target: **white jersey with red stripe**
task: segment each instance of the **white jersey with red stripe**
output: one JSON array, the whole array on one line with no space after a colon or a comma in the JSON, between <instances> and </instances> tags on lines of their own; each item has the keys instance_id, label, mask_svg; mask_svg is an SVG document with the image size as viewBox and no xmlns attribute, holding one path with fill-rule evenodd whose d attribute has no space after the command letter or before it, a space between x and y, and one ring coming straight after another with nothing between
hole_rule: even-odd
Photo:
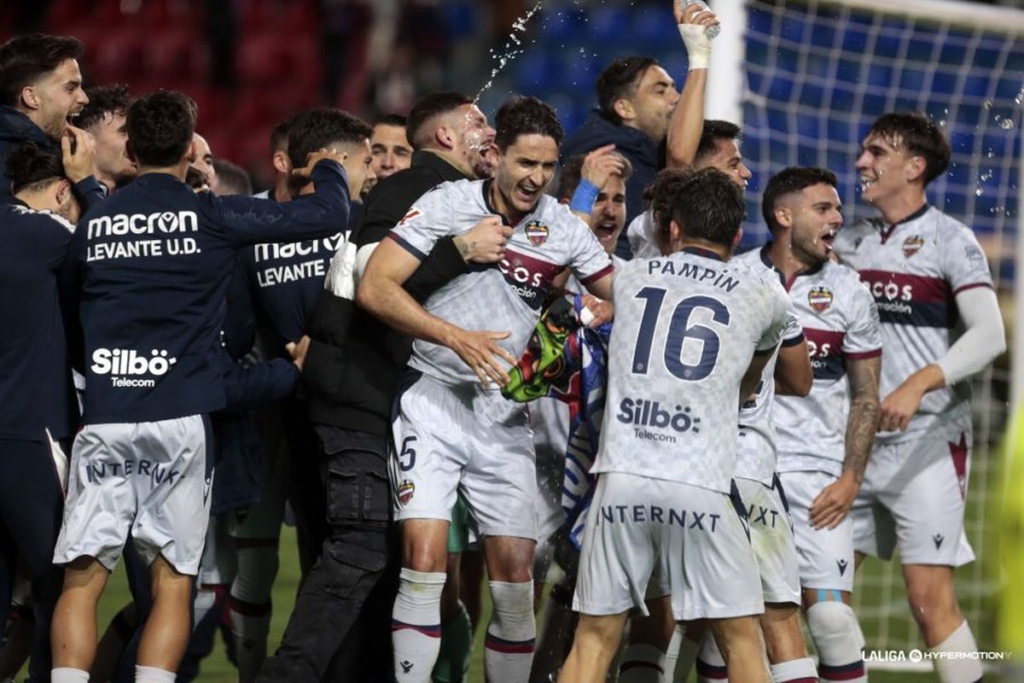
<instances>
[{"instance_id":1,"label":"white jersey with red stripe","mask_svg":"<svg viewBox=\"0 0 1024 683\"><path fill-rule=\"evenodd\" d=\"M473 267L469 272L457 277L431 295L423 305L428 312L464 329L472 331L510 331L510 337L497 342L517 358L521 357L550 292L552 279L568 267L585 287L614 271L610 258L587 225L549 195L542 195L534 209L517 224L506 246L505 257L499 264ZM491 181L460 180L441 184L417 200L389 236L422 261L441 237L467 233L484 217L501 215L489 204L488 195ZM416 339L409 363L411 367L448 384L480 381L471 370L451 349Z\"/></svg>"},{"instance_id":2,"label":"white jersey with red stripe","mask_svg":"<svg viewBox=\"0 0 1024 683\"><path fill-rule=\"evenodd\" d=\"M836 476L841 475L845 452L845 438L850 402L847 366L849 362L882 355L882 344L878 312L873 298L860 281L857 273L848 267L829 261L796 277L788 285L789 295L799 316L808 345L814 380L808 397L780 396L776 398L774 416L777 433L778 472L823 471Z\"/></svg>"},{"instance_id":3,"label":"white jersey with red stripe","mask_svg":"<svg viewBox=\"0 0 1024 683\"><path fill-rule=\"evenodd\" d=\"M796 309L791 304L787 312L786 326L781 343L764 369L761 381L754 396L742 405L739 413L738 452L735 474L737 478L748 479L760 482L769 488L773 485L777 461L776 430L773 415L773 402L775 398L775 385L774 376L780 348L798 344L805 338ZM732 259L781 282L781 275L766 258L766 247L749 251Z\"/></svg>"},{"instance_id":4,"label":"white jersey with red stripe","mask_svg":"<svg viewBox=\"0 0 1024 683\"><path fill-rule=\"evenodd\" d=\"M592 473L619 472L689 484L728 494L735 471L740 383L755 353L771 353L777 346L785 329L788 300L777 279L740 263L724 263L710 251L690 248L670 256L632 261L618 271L614 285L616 313L610 341L607 398L600 448Z\"/></svg>"},{"instance_id":5,"label":"white jersey with red stripe","mask_svg":"<svg viewBox=\"0 0 1024 683\"><path fill-rule=\"evenodd\" d=\"M993 287L989 265L974 234L967 226L928 204L901 222L888 227L881 219L860 221L840 232L833 246L844 263L855 269L875 299L880 317L882 342L887 354L882 367L881 395L883 399L913 373L943 357L959 335L955 296L961 291L974 287ZM970 387L967 382L926 393L906 432L880 433L875 442L888 443L918 439L923 433L957 439L961 432L971 432Z\"/></svg>"}]
</instances>

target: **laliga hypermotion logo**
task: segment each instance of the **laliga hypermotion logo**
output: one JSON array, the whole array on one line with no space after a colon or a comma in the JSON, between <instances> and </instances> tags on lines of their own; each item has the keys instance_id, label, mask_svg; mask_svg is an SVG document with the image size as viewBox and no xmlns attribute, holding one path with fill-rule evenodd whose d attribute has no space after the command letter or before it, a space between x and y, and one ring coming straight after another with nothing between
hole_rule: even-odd
<instances>
[{"instance_id":1,"label":"laliga hypermotion logo","mask_svg":"<svg viewBox=\"0 0 1024 683\"><path fill-rule=\"evenodd\" d=\"M818 286L811 289L808 295L808 304L816 311L821 313L827 310L832 304L834 297L833 293L829 288L822 286Z\"/></svg>"}]
</instances>

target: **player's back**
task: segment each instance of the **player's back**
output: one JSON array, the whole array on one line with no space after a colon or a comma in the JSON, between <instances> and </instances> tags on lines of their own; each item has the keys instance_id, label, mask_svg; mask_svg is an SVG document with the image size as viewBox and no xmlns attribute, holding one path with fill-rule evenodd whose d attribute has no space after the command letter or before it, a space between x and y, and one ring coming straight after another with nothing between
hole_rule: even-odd
<instances>
[{"instance_id":1,"label":"player's back","mask_svg":"<svg viewBox=\"0 0 1024 683\"><path fill-rule=\"evenodd\" d=\"M735 466L740 383L756 351L773 351L784 329L788 300L778 280L738 263L725 263L708 250L690 248L670 256L631 262L618 273L614 282L615 322L610 342L608 402L595 472L623 472L686 483L728 493Z\"/></svg>"}]
</instances>

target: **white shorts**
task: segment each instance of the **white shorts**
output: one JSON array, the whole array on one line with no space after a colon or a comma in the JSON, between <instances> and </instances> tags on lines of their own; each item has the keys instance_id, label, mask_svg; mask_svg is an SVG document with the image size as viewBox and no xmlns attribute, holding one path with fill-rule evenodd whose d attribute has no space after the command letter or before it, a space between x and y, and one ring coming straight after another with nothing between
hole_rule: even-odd
<instances>
[{"instance_id":1,"label":"white shorts","mask_svg":"<svg viewBox=\"0 0 1024 683\"><path fill-rule=\"evenodd\" d=\"M87 425L77 436L73 444L68 491L62 526L54 554L55 564L65 564L83 556L93 556L110 571L115 568L130 530L138 551L148 566L158 555L162 555L179 573L196 576L204 545L209 517L212 476L212 453L208 453L207 445L212 443L204 416L195 415L156 422Z\"/></svg>"},{"instance_id":2,"label":"white shorts","mask_svg":"<svg viewBox=\"0 0 1024 683\"><path fill-rule=\"evenodd\" d=\"M673 613L676 621L728 618L764 613L764 604L757 566L738 494L730 495L686 484L615 472L599 475L593 503L588 511L573 609L587 615L610 615L635 610L647 616L645 599L661 596L647 593L653 575L662 595L670 593Z\"/></svg>"},{"instance_id":3,"label":"white shorts","mask_svg":"<svg viewBox=\"0 0 1024 683\"><path fill-rule=\"evenodd\" d=\"M976 559L964 532L964 514L972 445L971 434L962 432L956 442L941 438L928 438L891 444L876 445L870 458L862 487L852 509L856 551L890 560L895 548L899 548L902 563L959 567Z\"/></svg>"},{"instance_id":4,"label":"white shorts","mask_svg":"<svg viewBox=\"0 0 1024 683\"><path fill-rule=\"evenodd\" d=\"M555 536L565 524L566 514L562 506L563 483L570 424L570 414L569 405L557 399L544 397L535 400L528 404L531 427L533 431L536 454L536 473L538 492L535 506L537 521L537 544L534 563L534 581L544 581L553 559Z\"/></svg>"},{"instance_id":5,"label":"white shorts","mask_svg":"<svg viewBox=\"0 0 1024 683\"><path fill-rule=\"evenodd\" d=\"M507 536L536 539L535 503L537 494L532 435L524 406L504 399L497 390L487 390L477 384L448 385L420 373L409 373L404 379L396 401L389 466L396 520L415 519L437 519L450 521L457 490L461 492L481 536Z\"/></svg>"},{"instance_id":6,"label":"white shorts","mask_svg":"<svg viewBox=\"0 0 1024 683\"><path fill-rule=\"evenodd\" d=\"M854 575L854 526L852 516L848 515L835 529L813 529L809 519L809 510L812 503L825 487L837 481L837 477L829 473L820 471L796 471L779 473L784 488L794 526L801 586L806 589L853 591Z\"/></svg>"},{"instance_id":7,"label":"white shorts","mask_svg":"<svg viewBox=\"0 0 1024 683\"><path fill-rule=\"evenodd\" d=\"M788 603L801 604L801 597L796 546L786 496L777 476L771 488L758 481L739 478L734 480L746 509L751 539L759 570L764 601L768 603Z\"/></svg>"}]
</instances>

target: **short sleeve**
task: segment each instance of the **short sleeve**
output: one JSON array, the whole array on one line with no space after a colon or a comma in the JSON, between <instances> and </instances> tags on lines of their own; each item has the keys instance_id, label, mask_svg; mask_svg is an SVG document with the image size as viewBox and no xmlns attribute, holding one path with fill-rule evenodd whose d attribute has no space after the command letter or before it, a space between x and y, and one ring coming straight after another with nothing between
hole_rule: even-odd
<instances>
[{"instance_id":1,"label":"short sleeve","mask_svg":"<svg viewBox=\"0 0 1024 683\"><path fill-rule=\"evenodd\" d=\"M422 262L432 250L437 241L453 232L455 207L460 199L457 188L452 183L444 183L416 200L388 236Z\"/></svg>"}]
</instances>

